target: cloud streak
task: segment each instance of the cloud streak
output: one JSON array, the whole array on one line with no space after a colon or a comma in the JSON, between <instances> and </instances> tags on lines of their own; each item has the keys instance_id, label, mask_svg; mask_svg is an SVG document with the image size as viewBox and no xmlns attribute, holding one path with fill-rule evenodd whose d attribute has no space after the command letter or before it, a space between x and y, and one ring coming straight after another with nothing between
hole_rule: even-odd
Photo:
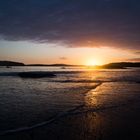
<instances>
[{"instance_id":1,"label":"cloud streak","mask_svg":"<svg viewBox=\"0 0 140 140\"><path fill-rule=\"evenodd\" d=\"M63 60L67 60L69 58L65 57L61 57L58 59Z\"/></svg>"},{"instance_id":2,"label":"cloud streak","mask_svg":"<svg viewBox=\"0 0 140 140\"><path fill-rule=\"evenodd\" d=\"M49 1L43 0L25 0L21 1L17 0L0 0L0 36L7 40L28 40L40 42L49 42L62 43L72 47L89 47L112 46L125 48L138 49L140 48L140 1L138 0L83 0L77 1L73 0L69 1L63 0L53 0Z\"/></svg>"},{"instance_id":3,"label":"cloud streak","mask_svg":"<svg viewBox=\"0 0 140 140\"><path fill-rule=\"evenodd\" d=\"M136 51L138 52L135 52L135 54L140 55L140 51Z\"/></svg>"},{"instance_id":4,"label":"cloud streak","mask_svg":"<svg viewBox=\"0 0 140 140\"><path fill-rule=\"evenodd\" d=\"M138 62L140 62L140 58L134 58L130 59L127 59L127 61Z\"/></svg>"}]
</instances>

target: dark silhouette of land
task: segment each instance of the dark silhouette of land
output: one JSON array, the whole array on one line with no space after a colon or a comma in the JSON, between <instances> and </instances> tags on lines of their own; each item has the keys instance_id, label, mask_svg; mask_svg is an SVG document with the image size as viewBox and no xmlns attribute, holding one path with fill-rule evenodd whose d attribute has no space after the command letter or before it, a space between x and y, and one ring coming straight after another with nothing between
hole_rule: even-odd
<instances>
[{"instance_id":1,"label":"dark silhouette of land","mask_svg":"<svg viewBox=\"0 0 140 140\"><path fill-rule=\"evenodd\" d=\"M73 67L78 66L76 67L81 66L85 66L83 65L76 65L62 64L26 64L18 62L10 61L0 61L0 66L53 66L51 67L55 66L58 67L56 66L61 67ZM107 69L124 69L130 67L140 67L140 62L118 62L114 63L111 63L100 66L96 66L96 68Z\"/></svg>"},{"instance_id":2,"label":"dark silhouette of land","mask_svg":"<svg viewBox=\"0 0 140 140\"><path fill-rule=\"evenodd\" d=\"M25 66L57 66L55 67L60 66L64 67L63 66L65 67L68 66L78 66L80 65L75 65L63 64L29 64Z\"/></svg>"},{"instance_id":3,"label":"dark silhouette of land","mask_svg":"<svg viewBox=\"0 0 140 140\"><path fill-rule=\"evenodd\" d=\"M100 66L100 68L111 69L122 69L130 67L140 67L140 62L133 63L131 62L120 62L118 63L111 63Z\"/></svg>"},{"instance_id":4,"label":"dark silhouette of land","mask_svg":"<svg viewBox=\"0 0 140 140\"><path fill-rule=\"evenodd\" d=\"M10 61L0 61L0 66L25 66L25 64L23 63Z\"/></svg>"}]
</instances>

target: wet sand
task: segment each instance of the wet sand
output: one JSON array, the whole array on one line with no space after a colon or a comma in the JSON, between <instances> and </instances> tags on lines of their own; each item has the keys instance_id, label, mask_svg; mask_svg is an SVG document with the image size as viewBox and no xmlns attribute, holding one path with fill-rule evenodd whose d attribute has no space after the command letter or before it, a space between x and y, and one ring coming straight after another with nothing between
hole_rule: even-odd
<instances>
[{"instance_id":1,"label":"wet sand","mask_svg":"<svg viewBox=\"0 0 140 140\"><path fill-rule=\"evenodd\" d=\"M85 105L81 106L77 109L73 110L68 114L56 118L55 120L48 124L40 127L25 131L15 133L11 133L3 136L0 136L0 140L133 140L140 139L140 99L139 84L129 83L104 83L95 89L88 92L85 96Z\"/></svg>"}]
</instances>

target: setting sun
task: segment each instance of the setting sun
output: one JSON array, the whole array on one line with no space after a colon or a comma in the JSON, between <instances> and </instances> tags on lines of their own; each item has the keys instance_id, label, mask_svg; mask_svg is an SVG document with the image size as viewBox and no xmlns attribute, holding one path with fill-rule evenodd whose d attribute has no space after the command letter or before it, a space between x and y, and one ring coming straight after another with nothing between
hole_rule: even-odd
<instances>
[{"instance_id":1,"label":"setting sun","mask_svg":"<svg viewBox=\"0 0 140 140\"><path fill-rule=\"evenodd\" d=\"M101 62L100 64L99 60L94 59L92 60L88 60L86 64L88 66L94 66L101 65Z\"/></svg>"}]
</instances>

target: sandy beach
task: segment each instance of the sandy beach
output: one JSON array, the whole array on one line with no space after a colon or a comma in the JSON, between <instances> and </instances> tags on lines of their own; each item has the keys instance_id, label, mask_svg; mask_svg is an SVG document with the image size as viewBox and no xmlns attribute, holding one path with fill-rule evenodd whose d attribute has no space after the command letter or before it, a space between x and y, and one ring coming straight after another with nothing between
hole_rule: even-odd
<instances>
[{"instance_id":1,"label":"sandy beach","mask_svg":"<svg viewBox=\"0 0 140 140\"><path fill-rule=\"evenodd\" d=\"M1 136L0 137L1 140L8 140L6 139L13 140L45 140L43 139L52 140L67 140L65 139L72 140L125 140L140 139L140 98L139 83L136 84L132 83L115 83L103 83L96 88L88 91L84 96L85 100L85 104L58 116L56 116L48 121L48 123L37 126L28 130L22 130L18 132L11 132L8 134Z\"/></svg>"}]
</instances>

